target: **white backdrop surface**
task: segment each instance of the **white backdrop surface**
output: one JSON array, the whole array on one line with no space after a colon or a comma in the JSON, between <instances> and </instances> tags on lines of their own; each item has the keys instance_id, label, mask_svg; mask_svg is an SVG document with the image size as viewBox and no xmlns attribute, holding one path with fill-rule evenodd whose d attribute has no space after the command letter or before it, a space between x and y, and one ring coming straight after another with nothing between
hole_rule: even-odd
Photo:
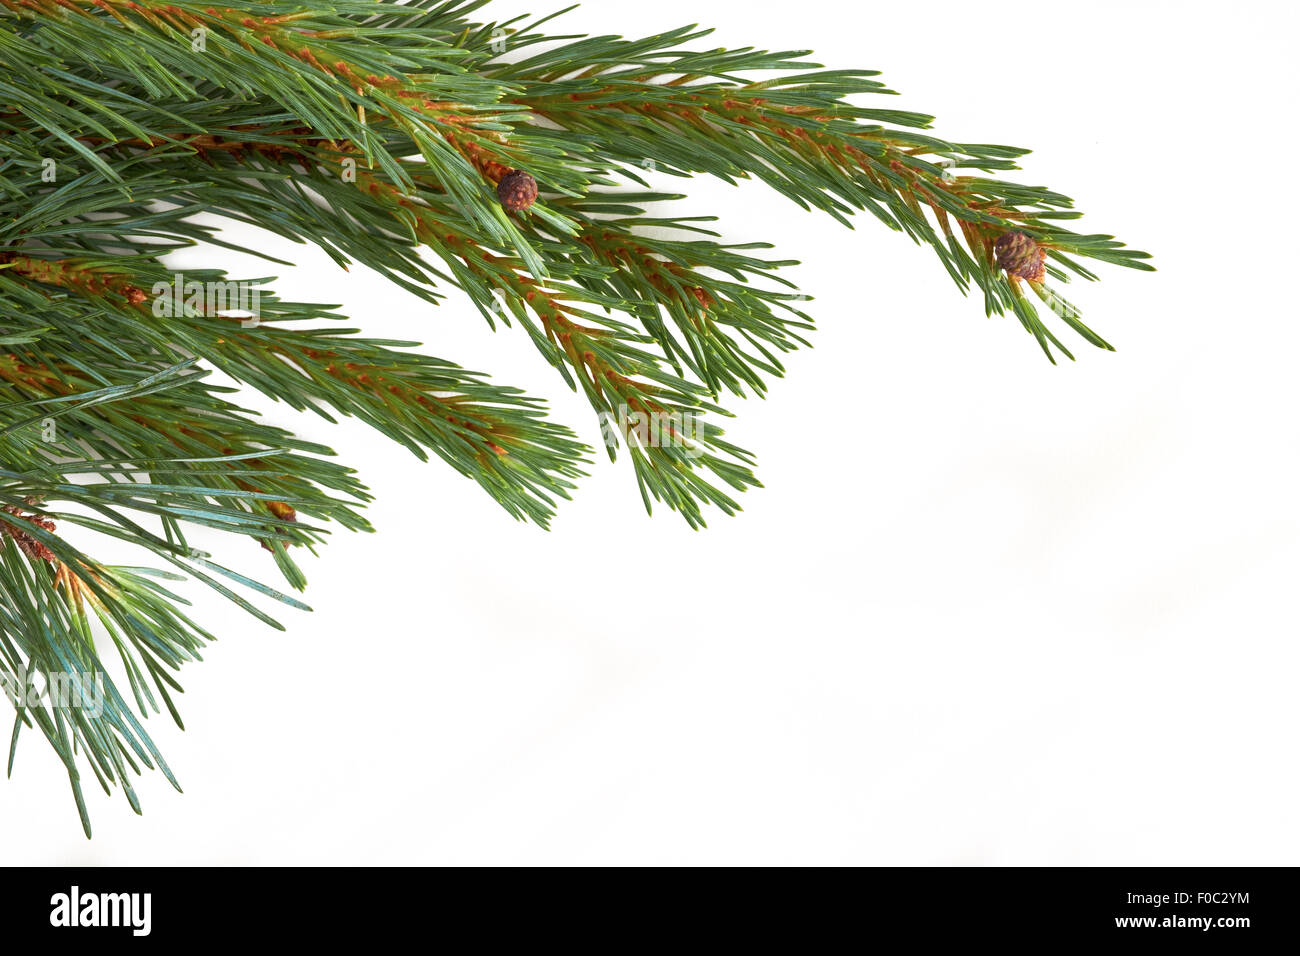
<instances>
[{"instance_id":1,"label":"white backdrop surface","mask_svg":"<svg viewBox=\"0 0 1300 956\"><path fill-rule=\"evenodd\" d=\"M177 796L154 774L141 782L142 819L121 798L90 794L95 840L82 837L64 775L42 739L24 739L12 780L0 786L0 861L9 864L783 864L1295 864L1297 573L1300 569L1298 347L1287 202L1296 147L1295 7L1283 3L1105 2L1020 5L657 1L653 4L590 3L560 21L571 32L643 34L705 19L721 44L813 49L826 66L877 68L901 95L888 105L936 114L939 136L1034 147L1017 179L1075 196L1088 230L1112 233L1157 256L1154 276L1103 267L1103 282L1070 290L1089 322L1120 349L1111 355L1080 344L1078 362L1052 368L1012 319L984 320L978 300L963 300L930 253L862 218L851 232L755 186L694 181L692 210L720 214L727 238L774 240L812 304L820 329L765 401L740 402L728 435L759 454L763 488L745 496L745 513L695 534L668 511L645 517L628 463L600 460L549 532L513 522L468 480L412 456L353 422L336 429L264 401L257 407L357 464L375 495L375 536L339 535L308 568L313 615L283 611L284 634L203 597L200 615L223 639L183 674L186 733L154 718L149 726L187 791ZM492 333L459 297L436 310L358 270L343 274L318 253L239 229L236 236L301 264L290 272L223 251L177 259L254 277L279 270L282 297L339 303L369 334L423 340L429 351L551 399L555 414L598 443L597 423L517 330ZM256 551L239 566L272 578L270 556Z\"/></svg>"}]
</instances>

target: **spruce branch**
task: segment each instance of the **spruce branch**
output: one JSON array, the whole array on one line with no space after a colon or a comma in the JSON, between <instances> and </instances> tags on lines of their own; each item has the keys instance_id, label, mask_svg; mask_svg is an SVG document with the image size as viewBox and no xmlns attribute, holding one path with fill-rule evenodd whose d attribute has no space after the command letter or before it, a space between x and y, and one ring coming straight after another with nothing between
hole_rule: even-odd
<instances>
[{"instance_id":1,"label":"spruce branch","mask_svg":"<svg viewBox=\"0 0 1300 956\"><path fill-rule=\"evenodd\" d=\"M1148 271L1147 257L1108 236L1065 229L1079 214L1064 194L1007 180L1026 150L940 137L928 115L881 105L892 93L873 71L825 69L802 52L699 46L710 31L689 26L642 38L555 34L554 16L482 19L487 0L172 3L161 0L0 0L0 679L19 690L10 764L22 727L40 729L66 768L88 833L82 770L138 807L130 777L163 763L136 715L174 709L175 671L213 638L186 617L174 580L190 577L273 625L258 599L305 606L194 546L217 539L241 561L271 559L292 590L306 586L297 555L320 548L332 526L365 531L366 488L329 448L262 422L239 403L245 387L329 422L353 416L423 458L438 457L482 488L510 514L546 526L583 473L590 451L536 399L422 351L418 342L370 339L329 305L279 300L265 276L236 281L216 270L174 271L171 254L202 244L273 258L236 242L201 213L321 247L341 268L363 264L414 296L415 312L467 299L490 325L517 327L598 416L603 444L630 457L646 507L660 500L699 528L709 506L736 512L739 492L758 484L752 455L724 436L725 401L765 394L786 353L809 344L814 322L788 274L795 261L769 257L765 241L729 241L712 216L675 211L684 196L653 190L645 172L762 182L795 204L850 225L860 212L930 248L963 294L977 289L987 315L1012 314L1048 355L1073 357L1033 299L1094 347L1111 349L1056 288L1073 278L1096 279L1089 261ZM98 536L136 545L159 569L104 566L80 548ZM28 691L62 674L102 681L102 708L88 708L88 684L61 700ZM255 289L257 314L190 296L190 287ZM117 661L132 703L102 676L107 652ZM207 370L220 371L241 387L212 385Z\"/></svg>"}]
</instances>

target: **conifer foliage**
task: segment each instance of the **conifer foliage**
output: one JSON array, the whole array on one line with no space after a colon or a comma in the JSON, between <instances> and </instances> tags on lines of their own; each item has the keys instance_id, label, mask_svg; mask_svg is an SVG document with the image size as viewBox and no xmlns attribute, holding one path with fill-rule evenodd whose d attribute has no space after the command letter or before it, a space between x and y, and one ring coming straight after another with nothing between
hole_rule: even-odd
<instances>
[{"instance_id":1,"label":"conifer foliage","mask_svg":"<svg viewBox=\"0 0 1300 956\"><path fill-rule=\"evenodd\" d=\"M327 420L355 416L423 458L436 457L476 483L513 516L546 526L593 452L534 398L405 343L365 337L332 306L278 299L265 278L168 269L169 253L198 243L235 248L205 213L322 247L339 266L366 265L427 303L522 333L600 416L597 444L630 458L641 495L702 526L708 505L730 514L755 479L751 454L725 440L722 403L760 394L814 327L801 296L764 242L724 242L708 216L651 187L667 177L762 181L790 201L847 223L862 213L930 248L951 280L1030 331L1049 359L1069 355L1062 329L1109 349L1053 287L1099 262L1147 270L1146 257L1109 237L1065 228L1078 214L1063 194L1006 180L1024 149L947 141L930 132L931 117L893 108L875 72L820 68L803 52L709 47L706 30L684 28L640 39L562 34L553 17L498 19L484 0L286 2L121 0L0 0L0 676L17 709L8 767L25 729L40 731L64 763L88 834L82 787L90 776L140 809L130 780L148 767L173 777L140 721L166 708L178 723L176 671L214 637L187 616L175 582L196 579L274 627L267 601L303 607L297 599L236 569L270 556L292 592L306 585L293 554L319 545L332 527L366 531L364 485L329 449L257 420L211 372ZM100 564L91 552L106 537L137 546L143 567ZM220 543L221 559L192 545L195 528Z\"/></svg>"}]
</instances>

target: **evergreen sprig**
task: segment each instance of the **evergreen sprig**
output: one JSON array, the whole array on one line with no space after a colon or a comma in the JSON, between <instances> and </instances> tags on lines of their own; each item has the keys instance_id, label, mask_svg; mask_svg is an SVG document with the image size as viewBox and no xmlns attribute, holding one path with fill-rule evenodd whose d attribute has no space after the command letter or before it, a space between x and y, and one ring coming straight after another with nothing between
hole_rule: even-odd
<instances>
[{"instance_id":1,"label":"evergreen sprig","mask_svg":"<svg viewBox=\"0 0 1300 956\"><path fill-rule=\"evenodd\" d=\"M292 589L306 586L293 551L321 544L330 524L365 531L366 489L329 449L260 422L238 403L239 389L211 384L205 368L327 420L353 415L423 457L436 456L479 484L512 515L545 526L582 473L591 451L532 398L403 343L366 338L329 305L280 301L262 276L235 283L215 269L179 273L166 265L171 252L204 243L248 252L196 217L205 212L320 246L341 266L364 264L432 306L456 289L493 325L518 326L601 417L607 451L628 453L647 506L658 499L701 527L706 505L737 511L736 493L757 484L751 455L725 439L723 396L762 395L786 353L807 343L814 324L785 272L795 262L766 258L767 243L724 243L710 216L666 213L684 196L654 191L644 173L760 180L791 201L848 223L860 211L930 247L961 290L980 289L986 314L1012 313L1048 354L1072 355L1032 304L1031 294L1089 343L1111 348L1047 282L1093 277L1086 260L1148 270L1147 257L1104 235L1074 233L1061 224L1079 217L1065 195L1004 180L1024 149L947 141L929 133L932 117L877 105L889 91L870 70L825 70L804 52L695 47L710 31L688 27L637 40L552 34L551 18L480 19L486 0L174 3L157 0L0 0L0 625L0 679L20 689L9 764L24 726L41 730L65 765L88 833L81 768L88 765L105 790L118 783L138 811L129 777L150 766L168 772L138 717L173 706L176 669L213 637L183 615L184 598L163 583L192 576L273 625L244 591L301 608L299 601L216 562L188 542L196 527L228 532L265 547ZM87 707L87 685L63 700L25 692L63 676L102 674L107 651L118 659L131 702L106 678L100 708ZM100 565L71 541L99 535L135 544L171 571ZM496 188L514 170L525 170L542 188L530 209L507 209ZM189 290L254 289L256 312L189 296Z\"/></svg>"}]
</instances>

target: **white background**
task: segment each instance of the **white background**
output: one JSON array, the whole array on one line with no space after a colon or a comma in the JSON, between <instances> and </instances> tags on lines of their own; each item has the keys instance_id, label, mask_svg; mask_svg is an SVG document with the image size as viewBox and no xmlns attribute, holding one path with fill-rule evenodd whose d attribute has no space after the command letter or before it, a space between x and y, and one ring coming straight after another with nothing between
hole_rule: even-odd
<instances>
[{"instance_id":1,"label":"white background","mask_svg":"<svg viewBox=\"0 0 1300 956\"><path fill-rule=\"evenodd\" d=\"M340 535L308 569L313 615L283 610L284 635L205 598L202 615L223 640L183 673L185 734L156 717L149 726L187 791L179 796L154 774L140 784L146 815L137 819L120 796L89 794L96 838L82 837L64 775L39 735L23 739L13 780L0 786L0 858L4 863L847 864L1295 864L1300 841L1296 823L1296 576L1300 563L1295 309L1289 208L1295 183L1296 16L1292 4L1156 2L867 4L658 0L655 4L591 3L560 21L566 31L650 33L706 17L721 44L813 48L828 67L875 67L902 96L886 104L937 114L939 136L1034 147L1017 179L1074 195L1088 230L1113 233L1157 256L1154 276L1103 267L1103 282L1070 293L1118 354L1078 345L1079 362L1052 368L1012 319L984 320L979 301L962 299L931 254L863 217L853 233L755 186L694 182L692 211L720 213L728 238L775 240L819 317L814 350L795 355L768 400L741 403L730 436L759 453L764 489L747 495L744 514L693 534L670 512L645 517L628 464L601 461L549 533L511 522L486 495L442 465L424 465L355 422L336 429L262 401L275 420L338 449L375 491L375 536ZM596 421L515 329L492 334L460 298L437 310L304 248L239 234L302 265L275 284L281 296L340 303L369 334L424 340L429 351L552 399L556 415L598 443ZM269 555L212 541L230 562L272 580ZM221 252L179 261L265 276L258 262Z\"/></svg>"}]
</instances>

